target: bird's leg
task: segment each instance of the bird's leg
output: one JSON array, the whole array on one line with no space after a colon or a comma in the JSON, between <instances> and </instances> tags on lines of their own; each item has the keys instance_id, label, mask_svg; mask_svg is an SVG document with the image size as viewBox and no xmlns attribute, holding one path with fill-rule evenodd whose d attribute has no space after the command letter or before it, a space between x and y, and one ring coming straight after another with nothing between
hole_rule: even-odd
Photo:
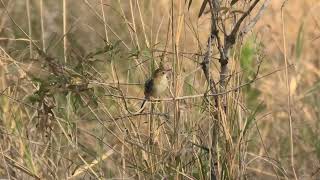
<instances>
[{"instance_id":1,"label":"bird's leg","mask_svg":"<svg viewBox=\"0 0 320 180\"><path fill-rule=\"evenodd\" d=\"M161 102L160 100L156 100L160 98L156 97L150 97L149 99L151 103L151 104L155 104Z\"/></svg>"}]
</instances>

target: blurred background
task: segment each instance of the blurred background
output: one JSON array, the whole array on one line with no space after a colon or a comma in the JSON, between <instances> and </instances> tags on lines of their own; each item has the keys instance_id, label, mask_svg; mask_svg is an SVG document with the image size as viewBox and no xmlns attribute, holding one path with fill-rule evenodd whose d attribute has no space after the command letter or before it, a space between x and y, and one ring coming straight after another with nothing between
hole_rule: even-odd
<instances>
[{"instance_id":1,"label":"blurred background","mask_svg":"<svg viewBox=\"0 0 320 180\"><path fill-rule=\"evenodd\" d=\"M16 0L1 0L0 5L0 155L0 178L19 179L162 179L209 179L213 167L218 179L318 179L320 175L320 50L320 2L316 0L301 1L291 0L286 2L271 0L253 30L237 41L230 52L227 101L228 111L219 117L221 122L214 118L219 109L214 109L212 97L197 96L180 100L167 100L147 106L142 114L131 113L138 110L144 97L143 92L144 82L161 63L172 67L170 91L166 92L162 98L193 96L206 93L208 86L200 66L207 48L207 41L210 31L211 14L208 6L201 17L197 17L203 1L169 0ZM251 2L241 1L230 7L230 1L224 0L220 5L227 15L230 11L242 14ZM218 51L214 45L210 67L211 75L218 83L220 67ZM246 21L253 19L264 1L260 1ZM212 147L212 133L216 133L217 140ZM212 158L216 165L209 165ZM233 22L226 22L230 27ZM219 129L214 126L216 121Z\"/></svg>"}]
</instances>

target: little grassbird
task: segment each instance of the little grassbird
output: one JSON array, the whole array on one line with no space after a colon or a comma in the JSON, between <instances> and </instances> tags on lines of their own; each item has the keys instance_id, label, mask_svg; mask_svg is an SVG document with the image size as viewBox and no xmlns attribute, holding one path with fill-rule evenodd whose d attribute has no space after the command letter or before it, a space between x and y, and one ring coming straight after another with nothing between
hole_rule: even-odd
<instances>
[{"instance_id":1,"label":"little grassbird","mask_svg":"<svg viewBox=\"0 0 320 180\"><path fill-rule=\"evenodd\" d=\"M171 70L172 69L166 69L162 66L161 66L153 72L151 78L150 78L145 82L144 91L145 99L142 104L141 107L142 110L143 107L146 101L147 100L148 100L152 97L159 97L167 88L169 84L168 78L167 75Z\"/></svg>"}]
</instances>

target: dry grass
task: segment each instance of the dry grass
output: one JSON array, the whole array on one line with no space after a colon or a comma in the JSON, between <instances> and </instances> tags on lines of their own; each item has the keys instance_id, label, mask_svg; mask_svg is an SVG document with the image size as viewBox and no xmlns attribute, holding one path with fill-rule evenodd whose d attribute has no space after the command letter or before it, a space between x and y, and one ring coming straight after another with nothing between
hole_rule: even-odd
<instances>
[{"instance_id":1,"label":"dry grass","mask_svg":"<svg viewBox=\"0 0 320 180\"><path fill-rule=\"evenodd\" d=\"M0 178L17 179L184 179L209 179L213 161L217 179L317 179L320 175L320 141L319 137L320 103L320 60L320 15L320 3L315 0L304 2L293 0L286 2L281 15L282 2L273 0L252 33L246 36L243 42L237 42L230 54L227 94L223 92L218 96L227 95L227 112L222 111L222 104L214 106L214 95L207 96L208 86L200 65L205 51L210 25L210 13L197 18L201 3L194 1L189 9L184 0L170 1L128 0L38 1L2 0L0 26ZM162 61L173 68L170 90L159 99L149 103L143 113L135 114L143 99L143 82ZM218 50L214 50L210 68L214 79L219 80ZM44 50L45 54L37 50L37 46Z\"/></svg>"}]
</instances>

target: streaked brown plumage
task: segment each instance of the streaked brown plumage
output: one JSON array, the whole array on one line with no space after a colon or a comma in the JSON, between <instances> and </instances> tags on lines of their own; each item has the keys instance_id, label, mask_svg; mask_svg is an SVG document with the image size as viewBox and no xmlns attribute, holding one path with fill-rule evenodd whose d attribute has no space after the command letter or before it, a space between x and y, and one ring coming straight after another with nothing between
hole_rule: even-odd
<instances>
[{"instance_id":1,"label":"streaked brown plumage","mask_svg":"<svg viewBox=\"0 0 320 180\"><path fill-rule=\"evenodd\" d=\"M167 75L170 70L171 69L166 69L161 66L153 72L152 77L147 80L146 80L144 88L145 99L142 104L141 107L142 108L147 100L151 98L149 97L158 97L167 89L169 82L168 84L168 80Z\"/></svg>"}]
</instances>

